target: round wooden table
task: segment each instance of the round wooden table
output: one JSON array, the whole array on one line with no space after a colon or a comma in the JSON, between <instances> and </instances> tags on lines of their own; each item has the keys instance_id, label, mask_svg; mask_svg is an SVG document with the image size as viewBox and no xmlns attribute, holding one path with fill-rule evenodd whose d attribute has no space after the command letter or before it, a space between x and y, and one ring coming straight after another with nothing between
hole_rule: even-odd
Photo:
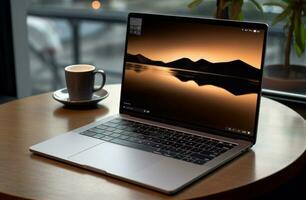
<instances>
[{"instance_id":1,"label":"round wooden table","mask_svg":"<svg viewBox=\"0 0 306 200\"><path fill-rule=\"evenodd\" d=\"M0 106L0 199L14 198L37 199L127 199L172 199L209 198L220 199L237 198L244 199L248 197L253 197L269 190L288 180L305 160L306 138L306 124L303 118L289 108L277 102L263 97L261 105L257 143L250 151L205 177L173 196L169 196L106 176L32 154L28 151L29 146L94 121L104 116L113 114L118 112L120 95L120 85L107 85L106 89L110 92L110 96L101 102L96 109L84 109L74 110L66 108L52 98L50 93L30 97L10 102Z\"/></svg>"}]
</instances>

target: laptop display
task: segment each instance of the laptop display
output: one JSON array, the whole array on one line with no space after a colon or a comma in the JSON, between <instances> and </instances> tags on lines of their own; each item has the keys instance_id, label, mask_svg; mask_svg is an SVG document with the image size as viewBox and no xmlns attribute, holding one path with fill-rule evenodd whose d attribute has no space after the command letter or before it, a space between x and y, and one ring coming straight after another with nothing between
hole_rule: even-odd
<instances>
[{"instance_id":1,"label":"laptop display","mask_svg":"<svg viewBox=\"0 0 306 200\"><path fill-rule=\"evenodd\" d=\"M247 137L253 137L256 132L259 102L261 88L262 66L264 50L265 30L258 28L245 27L245 24L217 23L206 22L181 18L170 18L164 17L160 19L146 15L140 17L131 15L128 22L126 52L124 63L124 72L120 110L124 112L138 113L144 116L165 119L177 123L185 123L205 129L222 131L231 135L243 135Z\"/></svg>"}]
</instances>

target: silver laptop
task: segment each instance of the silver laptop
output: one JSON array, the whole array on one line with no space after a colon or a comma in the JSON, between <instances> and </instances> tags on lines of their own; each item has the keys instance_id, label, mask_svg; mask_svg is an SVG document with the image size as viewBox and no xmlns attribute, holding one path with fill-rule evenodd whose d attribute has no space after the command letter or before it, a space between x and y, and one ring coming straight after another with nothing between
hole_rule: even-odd
<instances>
[{"instance_id":1,"label":"silver laptop","mask_svg":"<svg viewBox=\"0 0 306 200\"><path fill-rule=\"evenodd\" d=\"M227 21L136 13L131 13L128 17L120 105L120 113L69 132L30 147L29 151L51 158L111 176L168 194L172 194L178 191L246 151L255 144L258 120L261 91L262 69L264 58L267 27L265 24Z\"/></svg>"}]
</instances>

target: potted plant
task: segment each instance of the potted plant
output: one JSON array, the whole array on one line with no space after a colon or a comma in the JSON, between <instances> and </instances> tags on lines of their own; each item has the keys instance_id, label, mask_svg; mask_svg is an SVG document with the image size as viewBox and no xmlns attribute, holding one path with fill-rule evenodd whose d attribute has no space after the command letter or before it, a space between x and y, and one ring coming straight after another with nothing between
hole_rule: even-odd
<instances>
[{"instance_id":1,"label":"potted plant","mask_svg":"<svg viewBox=\"0 0 306 200\"><path fill-rule=\"evenodd\" d=\"M290 57L292 45L293 42L296 54L300 57L304 53L305 49L306 32L304 27L303 18L306 14L306 0L281 0L279 1L274 1L268 2L263 5L268 6L277 6L282 8L283 10L280 14L275 17L272 23L273 26L277 23L284 22L284 28L286 35L284 57L284 64L266 66L264 80L264 84L268 89L279 90L289 92L298 93L302 93L306 94L306 66L294 65L290 63Z\"/></svg>"},{"instance_id":2,"label":"potted plant","mask_svg":"<svg viewBox=\"0 0 306 200\"><path fill-rule=\"evenodd\" d=\"M244 1L242 0L217 0L216 3L216 5L215 18L222 19L241 20L243 20L242 6L243 6ZM188 4L189 9L190 8L194 8L201 4L204 1L202 0L193 0L192 2ZM262 12L262 8L260 4L255 0L250 0L250 2L254 5L256 9Z\"/></svg>"}]
</instances>

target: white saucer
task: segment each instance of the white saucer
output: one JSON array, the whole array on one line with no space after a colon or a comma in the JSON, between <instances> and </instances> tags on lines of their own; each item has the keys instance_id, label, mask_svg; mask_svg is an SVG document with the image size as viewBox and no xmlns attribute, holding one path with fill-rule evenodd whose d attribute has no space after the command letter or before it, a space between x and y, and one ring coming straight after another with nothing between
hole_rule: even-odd
<instances>
[{"instance_id":1,"label":"white saucer","mask_svg":"<svg viewBox=\"0 0 306 200\"><path fill-rule=\"evenodd\" d=\"M76 101L72 101L69 99L69 95L67 89L68 88L64 88L54 92L52 96L55 100L60 102L68 106L89 106L97 104L100 101L108 97L109 93L104 89L94 92L92 98L88 100Z\"/></svg>"}]
</instances>

